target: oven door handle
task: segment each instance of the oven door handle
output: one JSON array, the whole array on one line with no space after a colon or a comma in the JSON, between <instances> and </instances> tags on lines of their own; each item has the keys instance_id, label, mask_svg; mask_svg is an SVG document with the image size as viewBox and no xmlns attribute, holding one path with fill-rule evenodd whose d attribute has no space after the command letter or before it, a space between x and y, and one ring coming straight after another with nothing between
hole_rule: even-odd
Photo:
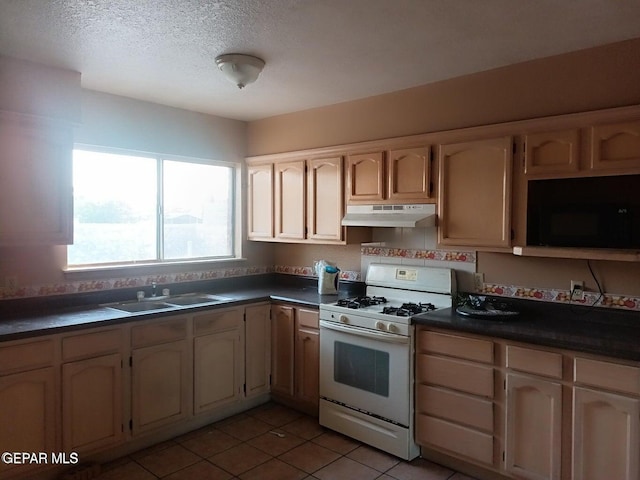
<instances>
[{"instance_id":1,"label":"oven door handle","mask_svg":"<svg viewBox=\"0 0 640 480\"><path fill-rule=\"evenodd\" d=\"M338 323L321 320L320 322L320 327L348 334L358 336L365 337L389 343L404 344L410 343L410 337L382 332L351 326L343 325Z\"/></svg>"}]
</instances>

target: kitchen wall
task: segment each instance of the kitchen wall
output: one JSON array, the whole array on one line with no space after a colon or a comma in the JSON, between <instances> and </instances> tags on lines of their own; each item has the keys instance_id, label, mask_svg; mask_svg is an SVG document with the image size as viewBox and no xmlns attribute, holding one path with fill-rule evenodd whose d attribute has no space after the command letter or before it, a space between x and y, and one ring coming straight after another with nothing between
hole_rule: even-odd
<instances>
[{"instance_id":1,"label":"kitchen wall","mask_svg":"<svg viewBox=\"0 0 640 480\"><path fill-rule=\"evenodd\" d=\"M609 45L505 67L380 96L250 122L248 128L248 154L257 155L385 138L621 106L640 104L640 38ZM516 257L510 254L477 252L477 270L485 274L486 290L500 292L506 287L534 298L548 298L555 289L568 290L570 280L584 280L587 290L596 290L597 286L584 260L554 260ZM595 261L590 264L606 293L635 297L640 296L640 265L636 263ZM347 266L367 263L356 246L343 247L342 253L319 246L297 246L295 258L289 258L290 246L274 245L276 264L289 261L300 263L327 257L331 253ZM403 242L402 235L391 231L393 245Z\"/></svg>"},{"instance_id":2,"label":"kitchen wall","mask_svg":"<svg viewBox=\"0 0 640 480\"><path fill-rule=\"evenodd\" d=\"M0 108L31 114L47 115L79 123L74 133L77 143L187 156L241 163L246 155L246 123L102 93L80 89L80 73L43 66L1 57L0 62ZM0 247L0 298L16 298L111 288L115 286L133 286L146 281L145 275L155 275L165 280L209 278L224 275L241 275L247 273L260 273L274 266L271 245L243 241L244 261L163 267L144 272L139 269L129 269L99 273L65 274L62 269L66 266L66 246L20 247ZM7 277L17 279L17 288L3 288Z\"/></svg>"}]
</instances>

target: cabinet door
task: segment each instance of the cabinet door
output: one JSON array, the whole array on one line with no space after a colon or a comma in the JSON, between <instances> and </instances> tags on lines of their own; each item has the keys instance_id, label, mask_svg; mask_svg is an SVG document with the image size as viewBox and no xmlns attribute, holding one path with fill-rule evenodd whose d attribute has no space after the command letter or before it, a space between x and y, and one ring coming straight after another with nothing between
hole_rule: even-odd
<instances>
[{"instance_id":1,"label":"cabinet door","mask_svg":"<svg viewBox=\"0 0 640 480\"><path fill-rule=\"evenodd\" d=\"M561 432L562 388L561 384L524 375L506 374L506 442L505 469L518 478L537 480L559 480L561 472Z\"/></svg>"},{"instance_id":2,"label":"cabinet door","mask_svg":"<svg viewBox=\"0 0 640 480\"><path fill-rule=\"evenodd\" d=\"M272 326L272 380L271 389L273 393L293 397L294 393L294 311L293 307L281 305L275 305L271 307Z\"/></svg>"},{"instance_id":3,"label":"cabinet door","mask_svg":"<svg viewBox=\"0 0 640 480\"><path fill-rule=\"evenodd\" d=\"M430 147L422 147L413 149L393 150L388 152L388 199L406 202L423 202L430 199L430 187L431 183L430 168Z\"/></svg>"},{"instance_id":4,"label":"cabinet door","mask_svg":"<svg viewBox=\"0 0 640 480\"><path fill-rule=\"evenodd\" d=\"M640 476L639 460L640 452L640 399L575 387L573 402L573 480L637 480Z\"/></svg>"},{"instance_id":5,"label":"cabinet door","mask_svg":"<svg viewBox=\"0 0 640 480\"><path fill-rule=\"evenodd\" d=\"M247 397L268 392L270 388L269 379L271 372L271 330L270 309L270 305L259 305L245 308L245 382L246 386L245 391Z\"/></svg>"},{"instance_id":6,"label":"cabinet door","mask_svg":"<svg viewBox=\"0 0 640 480\"><path fill-rule=\"evenodd\" d=\"M640 121L621 123L617 124L596 126L592 127L592 141L591 145L592 149L591 168L595 170L618 170L630 169L636 172L640 167Z\"/></svg>"},{"instance_id":7,"label":"cabinet door","mask_svg":"<svg viewBox=\"0 0 640 480\"><path fill-rule=\"evenodd\" d=\"M0 245L51 244L72 244L72 137L69 129L37 127L0 118L0 211Z\"/></svg>"},{"instance_id":8,"label":"cabinet door","mask_svg":"<svg viewBox=\"0 0 640 480\"><path fill-rule=\"evenodd\" d=\"M194 338L194 413L200 413L212 409L241 400L244 374L244 355L239 328L227 331Z\"/></svg>"},{"instance_id":9,"label":"cabinet door","mask_svg":"<svg viewBox=\"0 0 640 480\"><path fill-rule=\"evenodd\" d=\"M441 245L449 245L487 247L509 247L511 239L511 188L512 166L512 144L510 136L497 139L446 145L441 146L439 161L440 173L438 205L440 222L439 229L439 241Z\"/></svg>"},{"instance_id":10,"label":"cabinet door","mask_svg":"<svg viewBox=\"0 0 640 480\"><path fill-rule=\"evenodd\" d=\"M281 239L291 239L300 240L305 238L305 160L279 163L274 164L275 180L275 237Z\"/></svg>"},{"instance_id":11,"label":"cabinet door","mask_svg":"<svg viewBox=\"0 0 640 480\"><path fill-rule=\"evenodd\" d=\"M192 381L190 374L190 366L187 340L182 340L175 342L137 349L132 352L132 408L133 434L135 435L185 418L189 415L190 393Z\"/></svg>"},{"instance_id":12,"label":"cabinet door","mask_svg":"<svg viewBox=\"0 0 640 480\"><path fill-rule=\"evenodd\" d=\"M0 444L0 452L56 452L56 406L55 375L53 367L49 367L17 374L0 377ZM3 472L16 468L22 471L37 467L37 465L12 465L0 461L0 477L4 477Z\"/></svg>"},{"instance_id":13,"label":"cabinet door","mask_svg":"<svg viewBox=\"0 0 640 480\"><path fill-rule=\"evenodd\" d=\"M342 157L313 159L308 161L307 178L307 238L320 241L341 241L343 237L343 229L341 222L344 213L343 190L344 181L343 176L343 166Z\"/></svg>"},{"instance_id":14,"label":"cabinet door","mask_svg":"<svg viewBox=\"0 0 640 480\"><path fill-rule=\"evenodd\" d=\"M311 326L318 323L318 312L299 309L297 312L295 354L296 397L300 400L313 406L317 407L319 403L319 330Z\"/></svg>"},{"instance_id":15,"label":"cabinet door","mask_svg":"<svg viewBox=\"0 0 640 480\"><path fill-rule=\"evenodd\" d=\"M579 137L577 129L573 129L559 132L548 132L528 134L525 137L525 174L530 175L543 174L566 173L576 172L579 167Z\"/></svg>"},{"instance_id":16,"label":"cabinet door","mask_svg":"<svg viewBox=\"0 0 640 480\"><path fill-rule=\"evenodd\" d=\"M123 415L122 359L120 353L70 363L62 364L62 390L63 450L68 451L86 451L114 444L122 440Z\"/></svg>"},{"instance_id":17,"label":"cabinet door","mask_svg":"<svg viewBox=\"0 0 640 480\"><path fill-rule=\"evenodd\" d=\"M347 156L346 203L358 203L384 200L385 194L385 180L384 157L382 152L375 152L371 153L352 155Z\"/></svg>"},{"instance_id":18,"label":"cabinet door","mask_svg":"<svg viewBox=\"0 0 640 480\"><path fill-rule=\"evenodd\" d=\"M266 165L249 165L247 171L248 191L247 189L248 215L247 220L248 238L256 240L272 239L274 235L273 197L274 193L273 184L273 164Z\"/></svg>"}]
</instances>

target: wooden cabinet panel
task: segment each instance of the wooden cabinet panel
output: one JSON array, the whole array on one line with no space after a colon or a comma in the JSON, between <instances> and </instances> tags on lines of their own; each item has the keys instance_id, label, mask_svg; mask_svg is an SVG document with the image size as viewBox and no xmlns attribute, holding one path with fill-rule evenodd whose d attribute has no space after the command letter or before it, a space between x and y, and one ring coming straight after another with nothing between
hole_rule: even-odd
<instances>
[{"instance_id":1,"label":"wooden cabinet panel","mask_svg":"<svg viewBox=\"0 0 640 480\"><path fill-rule=\"evenodd\" d=\"M398 150L390 150L388 153L388 199L394 201L411 201L426 200L430 198L430 188L431 184L430 169L430 147L415 148Z\"/></svg>"},{"instance_id":2,"label":"wooden cabinet panel","mask_svg":"<svg viewBox=\"0 0 640 480\"><path fill-rule=\"evenodd\" d=\"M571 129L558 132L552 132L534 133L525 135L525 175L568 173L577 172L579 168L579 152L580 148L579 139L579 133L578 129Z\"/></svg>"},{"instance_id":3,"label":"wooden cabinet panel","mask_svg":"<svg viewBox=\"0 0 640 480\"><path fill-rule=\"evenodd\" d=\"M153 322L135 326L131 328L131 342L133 348L155 345L162 343L166 343L186 338L187 334L187 321L185 316L162 321Z\"/></svg>"},{"instance_id":4,"label":"wooden cabinet panel","mask_svg":"<svg viewBox=\"0 0 640 480\"><path fill-rule=\"evenodd\" d=\"M238 329L241 324L243 316L243 308L235 308L233 309L228 309L216 310L194 315L193 322L194 335L198 336L210 333L219 332Z\"/></svg>"},{"instance_id":5,"label":"wooden cabinet panel","mask_svg":"<svg viewBox=\"0 0 640 480\"><path fill-rule=\"evenodd\" d=\"M183 340L175 342L137 349L132 352L132 412L133 434L136 435L186 418L190 412L189 406L191 398L192 378L190 374L191 364L187 341Z\"/></svg>"},{"instance_id":6,"label":"wooden cabinet panel","mask_svg":"<svg viewBox=\"0 0 640 480\"><path fill-rule=\"evenodd\" d=\"M346 199L347 203L354 201L357 202L363 202L382 201L385 197L385 173L384 156L383 152L373 152L371 153L350 155L347 157L346 164L347 173L346 178Z\"/></svg>"},{"instance_id":7,"label":"wooden cabinet panel","mask_svg":"<svg viewBox=\"0 0 640 480\"><path fill-rule=\"evenodd\" d=\"M591 147L592 151L591 164L592 169L602 171L628 169L636 170L640 169L640 121L627 122L615 124L594 126L591 130Z\"/></svg>"},{"instance_id":8,"label":"wooden cabinet panel","mask_svg":"<svg viewBox=\"0 0 640 480\"><path fill-rule=\"evenodd\" d=\"M577 383L630 394L640 395L640 367L630 366L597 360L578 357L574 361L574 381Z\"/></svg>"},{"instance_id":9,"label":"wooden cabinet panel","mask_svg":"<svg viewBox=\"0 0 640 480\"><path fill-rule=\"evenodd\" d=\"M562 416L562 384L525 376L508 373L506 377L506 438L505 467L507 471L519 478L535 480L559 480L561 473L562 439L561 434Z\"/></svg>"},{"instance_id":10,"label":"wooden cabinet panel","mask_svg":"<svg viewBox=\"0 0 640 480\"><path fill-rule=\"evenodd\" d=\"M344 185L342 156L328 158L308 159L307 180L307 238L313 240L341 241L343 237L343 229L341 222L344 212L343 191Z\"/></svg>"},{"instance_id":11,"label":"wooden cabinet panel","mask_svg":"<svg viewBox=\"0 0 640 480\"><path fill-rule=\"evenodd\" d=\"M319 319L319 315L318 311L314 311L301 309L297 309L296 314L295 370L296 380L296 395L297 399L310 405L317 409L319 402L319 332L318 327Z\"/></svg>"},{"instance_id":12,"label":"wooden cabinet panel","mask_svg":"<svg viewBox=\"0 0 640 480\"><path fill-rule=\"evenodd\" d=\"M438 211L439 219L439 244L446 246L509 247L511 240L511 189L512 167L512 141L510 136L496 139L445 145L440 147L439 166Z\"/></svg>"},{"instance_id":13,"label":"wooden cabinet panel","mask_svg":"<svg viewBox=\"0 0 640 480\"><path fill-rule=\"evenodd\" d=\"M273 165L268 163L267 165L249 165L247 168L247 199L248 205L247 212L248 218L247 223L248 239L270 239L274 237L274 208L273 204L274 192Z\"/></svg>"},{"instance_id":14,"label":"wooden cabinet panel","mask_svg":"<svg viewBox=\"0 0 640 480\"><path fill-rule=\"evenodd\" d=\"M36 370L0 377L0 445L0 452L58 452L56 438L56 378L53 366ZM12 465L0 461L0 478L6 472L18 467L22 471L38 468L38 465Z\"/></svg>"},{"instance_id":15,"label":"wooden cabinet panel","mask_svg":"<svg viewBox=\"0 0 640 480\"><path fill-rule=\"evenodd\" d=\"M270 305L265 304L247 307L245 311L245 393L247 397L263 393L269 392L270 388L269 380L271 373L271 330Z\"/></svg>"},{"instance_id":16,"label":"wooden cabinet panel","mask_svg":"<svg viewBox=\"0 0 640 480\"><path fill-rule=\"evenodd\" d=\"M458 358L492 364L494 357L494 351L493 342L485 340L441 333L419 329L417 336L417 345L418 351L437 353Z\"/></svg>"},{"instance_id":17,"label":"wooden cabinet panel","mask_svg":"<svg viewBox=\"0 0 640 480\"><path fill-rule=\"evenodd\" d=\"M562 354L540 350L507 345L506 350L506 366L511 369L558 379L562 379Z\"/></svg>"},{"instance_id":18,"label":"wooden cabinet panel","mask_svg":"<svg viewBox=\"0 0 640 480\"><path fill-rule=\"evenodd\" d=\"M62 357L63 361L68 361L83 358L90 358L120 351L123 346L123 330L119 328L114 329L69 336L62 339Z\"/></svg>"},{"instance_id":19,"label":"wooden cabinet panel","mask_svg":"<svg viewBox=\"0 0 640 480\"><path fill-rule=\"evenodd\" d=\"M300 240L305 238L305 160L277 163L274 165L275 183L275 237L279 239L291 239Z\"/></svg>"},{"instance_id":20,"label":"wooden cabinet panel","mask_svg":"<svg viewBox=\"0 0 640 480\"><path fill-rule=\"evenodd\" d=\"M489 366L479 365L474 363L430 355L420 354L417 358L417 381L433 385L441 386L454 389L459 391L490 398L494 396L494 388L493 367Z\"/></svg>"},{"instance_id":21,"label":"wooden cabinet panel","mask_svg":"<svg viewBox=\"0 0 640 480\"><path fill-rule=\"evenodd\" d=\"M122 377L122 357L120 353L63 364L62 369L62 392L63 449L68 452L75 451L88 451L118 443L123 439L123 400Z\"/></svg>"},{"instance_id":22,"label":"wooden cabinet panel","mask_svg":"<svg viewBox=\"0 0 640 480\"><path fill-rule=\"evenodd\" d=\"M271 307L272 349L272 382L271 389L273 393L286 395L292 397L294 393L294 308L289 306L281 305L274 305Z\"/></svg>"},{"instance_id":23,"label":"wooden cabinet panel","mask_svg":"<svg viewBox=\"0 0 640 480\"><path fill-rule=\"evenodd\" d=\"M416 393L419 400L417 407L418 412L448 420L478 429L491 433L494 427L493 402L468 395L459 394L450 390L419 384Z\"/></svg>"},{"instance_id":24,"label":"wooden cabinet panel","mask_svg":"<svg viewBox=\"0 0 640 480\"><path fill-rule=\"evenodd\" d=\"M244 376L244 354L240 334L240 325L238 324L234 329L194 338L194 413L198 414L240 400Z\"/></svg>"},{"instance_id":25,"label":"wooden cabinet panel","mask_svg":"<svg viewBox=\"0 0 640 480\"><path fill-rule=\"evenodd\" d=\"M573 402L573 469L572 480L637 480L640 476L639 458L640 432L640 399L575 387Z\"/></svg>"},{"instance_id":26,"label":"wooden cabinet panel","mask_svg":"<svg viewBox=\"0 0 640 480\"><path fill-rule=\"evenodd\" d=\"M482 432L423 414L418 414L416 420L416 439L419 444L428 445L432 445L436 447L487 465L493 465L493 436Z\"/></svg>"},{"instance_id":27,"label":"wooden cabinet panel","mask_svg":"<svg viewBox=\"0 0 640 480\"><path fill-rule=\"evenodd\" d=\"M73 242L72 195L72 158L73 140L70 128L56 127L33 124L23 121L0 118L0 211L0 245L69 244Z\"/></svg>"},{"instance_id":28,"label":"wooden cabinet panel","mask_svg":"<svg viewBox=\"0 0 640 480\"><path fill-rule=\"evenodd\" d=\"M23 343L12 344L0 347L0 374L4 374L15 373L21 371L30 370L51 365L54 360L55 345L53 339L49 338L37 341L31 341Z\"/></svg>"}]
</instances>

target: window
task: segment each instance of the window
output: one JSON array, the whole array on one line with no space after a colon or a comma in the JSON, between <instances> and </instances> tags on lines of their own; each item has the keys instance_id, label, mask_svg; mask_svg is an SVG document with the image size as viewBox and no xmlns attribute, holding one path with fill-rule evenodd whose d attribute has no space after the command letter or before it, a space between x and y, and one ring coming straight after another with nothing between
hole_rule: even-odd
<instances>
[{"instance_id":1,"label":"window","mask_svg":"<svg viewBox=\"0 0 640 480\"><path fill-rule=\"evenodd\" d=\"M68 247L68 266L109 265L235 258L235 166L219 162L207 164L161 156L92 150L77 147L73 153L74 219L74 244Z\"/></svg>"}]
</instances>

